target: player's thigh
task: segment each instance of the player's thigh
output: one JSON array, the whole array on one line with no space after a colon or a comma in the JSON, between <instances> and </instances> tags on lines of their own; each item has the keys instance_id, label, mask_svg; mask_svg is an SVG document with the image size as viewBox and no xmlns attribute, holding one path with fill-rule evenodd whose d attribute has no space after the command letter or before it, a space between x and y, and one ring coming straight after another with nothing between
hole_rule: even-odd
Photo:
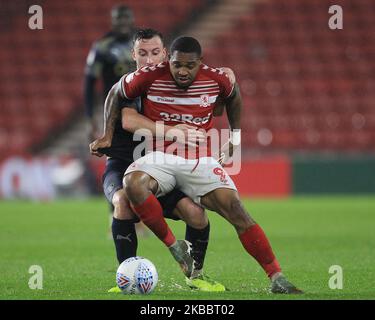
<instances>
[{"instance_id":1,"label":"player's thigh","mask_svg":"<svg viewBox=\"0 0 375 320\"><path fill-rule=\"evenodd\" d=\"M217 188L202 196L200 200L202 205L206 208L213 211L228 211L231 206L231 202L240 201L239 196L237 191L235 190L224 188Z\"/></svg>"},{"instance_id":2,"label":"player's thigh","mask_svg":"<svg viewBox=\"0 0 375 320\"><path fill-rule=\"evenodd\" d=\"M208 219L207 215L202 207L193 202L190 198L186 197L178 201L176 208L181 219L191 226L197 229L202 229L206 227L208 223Z\"/></svg>"},{"instance_id":3,"label":"player's thigh","mask_svg":"<svg viewBox=\"0 0 375 320\"><path fill-rule=\"evenodd\" d=\"M116 219L127 220L134 219L137 223L139 220L136 215L133 211L130 206L130 203L124 189L122 188L117 191L114 194L113 199L112 197L112 202L114 206L114 216Z\"/></svg>"},{"instance_id":4,"label":"player's thigh","mask_svg":"<svg viewBox=\"0 0 375 320\"><path fill-rule=\"evenodd\" d=\"M208 222L208 218L203 208L195 203L182 192L177 189L175 189L163 197L158 198L159 201L163 209L163 214L165 218L176 220L182 220L189 225L194 228L201 229L207 226Z\"/></svg>"},{"instance_id":5,"label":"player's thigh","mask_svg":"<svg viewBox=\"0 0 375 320\"><path fill-rule=\"evenodd\" d=\"M132 188L129 184L133 184L135 188L140 183L144 183L138 179L133 179L136 181L132 181L129 176L137 172L141 172L145 173L150 177L157 182L157 188L156 192L154 192L157 197L160 197L166 195L174 189L176 185L176 180L174 174L175 169L176 171L176 166L172 164L169 164L161 159L158 158L156 161L152 158L155 153L151 153L137 160L126 170L124 180L127 187ZM158 151L158 157L160 153L162 158L163 157L162 153ZM151 188L148 184L146 188ZM140 176L142 174L135 174Z\"/></svg>"},{"instance_id":6,"label":"player's thigh","mask_svg":"<svg viewBox=\"0 0 375 320\"><path fill-rule=\"evenodd\" d=\"M105 171L103 175L103 190L107 200L112 204L114 195L117 191L123 188L122 180L124 173L128 167L132 163L121 160L112 158L107 160Z\"/></svg>"},{"instance_id":7,"label":"player's thigh","mask_svg":"<svg viewBox=\"0 0 375 320\"><path fill-rule=\"evenodd\" d=\"M196 203L201 205L200 198L216 189L223 188L237 191L236 187L233 181L218 162L213 157L208 157L206 158L201 158L192 163L189 162L186 166L182 166L180 171L177 175L177 182L178 188L194 201Z\"/></svg>"},{"instance_id":8,"label":"player's thigh","mask_svg":"<svg viewBox=\"0 0 375 320\"><path fill-rule=\"evenodd\" d=\"M158 187L158 183L151 175L144 171L138 170L134 170L129 172L125 172L123 182L123 184L126 190L131 192L132 193L142 190L147 192L150 191L154 193L156 193Z\"/></svg>"},{"instance_id":9,"label":"player's thigh","mask_svg":"<svg viewBox=\"0 0 375 320\"><path fill-rule=\"evenodd\" d=\"M163 214L165 218L167 218L175 220L180 220L181 218L180 214L177 208L176 208L178 203L187 196L184 193L177 189L173 189L172 191L165 195L158 198L159 201L163 209Z\"/></svg>"}]
</instances>

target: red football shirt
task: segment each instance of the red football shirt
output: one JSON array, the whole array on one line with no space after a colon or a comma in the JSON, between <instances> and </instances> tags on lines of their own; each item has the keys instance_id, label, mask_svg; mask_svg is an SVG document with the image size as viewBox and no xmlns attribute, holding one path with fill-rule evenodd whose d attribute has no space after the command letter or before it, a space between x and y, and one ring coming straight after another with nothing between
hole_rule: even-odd
<instances>
[{"instance_id":1,"label":"red football shirt","mask_svg":"<svg viewBox=\"0 0 375 320\"><path fill-rule=\"evenodd\" d=\"M218 96L225 98L230 96L234 87L230 82L228 78L223 71L201 64L200 68L195 79L189 87L185 88L181 88L177 86L171 74L168 62L164 62L156 66L142 68L125 76L120 81L124 96L128 99L132 100L138 97L142 97L143 110L145 116L154 121L163 121L167 125L175 125L179 123L184 123L195 126L200 129L208 130L212 128L213 111ZM208 148L205 153L210 155L209 140L206 145L199 145L199 154L204 148ZM167 146L173 142L166 142L165 146ZM191 158L191 152L186 156Z\"/></svg>"}]
</instances>

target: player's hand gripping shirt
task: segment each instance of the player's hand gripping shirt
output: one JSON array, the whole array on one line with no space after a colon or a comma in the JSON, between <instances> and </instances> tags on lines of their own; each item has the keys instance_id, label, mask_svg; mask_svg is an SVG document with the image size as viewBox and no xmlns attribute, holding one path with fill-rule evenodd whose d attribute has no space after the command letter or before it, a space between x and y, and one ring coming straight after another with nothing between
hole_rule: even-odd
<instances>
[{"instance_id":1,"label":"player's hand gripping shirt","mask_svg":"<svg viewBox=\"0 0 375 320\"><path fill-rule=\"evenodd\" d=\"M207 131L212 128L213 111L218 97L226 98L230 96L234 87L230 82L226 75L221 70L209 67L203 64L200 67L195 79L188 88L181 88L177 86L170 72L168 61L155 66L151 67L145 67L123 77L120 81L124 97L131 100L141 96L143 105L143 114L150 119L154 121L164 121L165 124L173 126L181 123L185 123ZM198 157L197 153L210 156L210 140L208 139L206 144L200 145L198 151L184 153L186 157ZM166 147L173 142L165 142ZM186 151L190 151L186 146Z\"/></svg>"}]
</instances>

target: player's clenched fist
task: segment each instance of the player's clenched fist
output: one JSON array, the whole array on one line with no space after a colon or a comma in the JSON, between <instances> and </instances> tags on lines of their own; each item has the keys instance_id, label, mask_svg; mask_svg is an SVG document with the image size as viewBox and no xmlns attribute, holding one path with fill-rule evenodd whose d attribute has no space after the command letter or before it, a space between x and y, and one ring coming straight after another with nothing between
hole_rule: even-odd
<instances>
[{"instance_id":1,"label":"player's clenched fist","mask_svg":"<svg viewBox=\"0 0 375 320\"><path fill-rule=\"evenodd\" d=\"M94 141L89 145L90 151L91 154L96 156L101 157L104 155L98 151L98 149L103 148L107 148L111 146L111 140L106 137L102 137L100 138L99 138Z\"/></svg>"}]
</instances>

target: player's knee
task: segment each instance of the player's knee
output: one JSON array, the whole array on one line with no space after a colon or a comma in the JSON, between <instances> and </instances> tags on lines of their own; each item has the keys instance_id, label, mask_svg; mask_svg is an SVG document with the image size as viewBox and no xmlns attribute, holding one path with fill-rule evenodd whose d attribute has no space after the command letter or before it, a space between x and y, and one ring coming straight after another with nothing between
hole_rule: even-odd
<instances>
[{"instance_id":1,"label":"player's knee","mask_svg":"<svg viewBox=\"0 0 375 320\"><path fill-rule=\"evenodd\" d=\"M182 199L177 203L178 215L179 217L192 227L198 229L202 229L206 227L208 223L208 218L203 208L197 205L190 199L186 197Z\"/></svg>"},{"instance_id":2,"label":"player's knee","mask_svg":"<svg viewBox=\"0 0 375 320\"><path fill-rule=\"evenodd\" d=\"M113 214L114 218L122 220L128 220L136 218L136 216L130 208L131 207L126 206L122 206L120 207L115 209Z\"/></svg>"},{"instance_id":3,"label":"player's knee","mask_svg":"<svg viewBox=\"0 0 375 320\"><path fill-rule=\"evenodd\" d=\"M182 217L185 222L190 226L196 229L201 229L205 228L208 224L208 218L203 209L201 210L193 210L188 213L190 214L186 214Z\"/></svg>"},{"instance_id":4,"label":"player's knee","mask_svg":"<svg viewBox=\"0 0 375 320\"><path fill-rule=\"evenodd\" d=\"M120 207L125 206L125 194L124 190L119 190L113 194L112 203L115 208L122 208Z\"/></svg>"},{"instance_id":5,"label":"player's knee","mask_svg":"<svg viewBox=\"0 0 375 320\"><path fill-rule=\"evenodd\" d=\"M149 184L148 177L145 173L141 172L133 172L126 175L123 180L124 187L126 195L131 202L134 203L139 203L143 202L145 198L149 194L148 185Z\"/></svg>"},{"instance_id":6,"label":"player's knee","mask_svg":"<svg viewBox=\"0 0 375 320\"><path fill-rule=\"evenodd\" d=\"M139 182L139 176L134 173L130 173L124 177L123 182L125 192L131 202L133 202L136 197L140 194L142 187Z\"/></svg>"},{"instance_id":7,"label":"player's knee","mask_svg":"<svg viewBox=\"0 0 375 320\"><path fill-rule=\"evenodd\" d=\"M205 228L208 224L208 218L204 210L201 208L197 206L195 206L195 207L191 209L189 217L190 219L190 226L197 229L201 229Z\"/></svg>"},{"instance_id":8,"label":"player's knee","mask_svg":"<svg viewBox=\"0 0 375 320\"><path fill-rule=\"evenodd\" d=\"M112 203L114 207L114 217L117 219L125 220L126 219L133 219L135 216L131 209L130 210L129 202L123 189L119 189L114 195L112 199Z\"/></svg>"}]
</instances>

